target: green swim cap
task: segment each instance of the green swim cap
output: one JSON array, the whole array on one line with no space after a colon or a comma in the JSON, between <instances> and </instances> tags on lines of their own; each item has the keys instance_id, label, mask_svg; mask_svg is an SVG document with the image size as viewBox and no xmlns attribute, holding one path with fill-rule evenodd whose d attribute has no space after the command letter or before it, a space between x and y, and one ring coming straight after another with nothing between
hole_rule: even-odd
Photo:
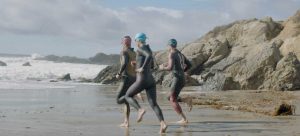
<instances>
[{"instance_id":1,"label":"green swim cap","mask_svg":"<svg viewBox=\"0 0 300 136\"><path fill-rule=\"evenodd\" d=\"M177 42L176 39L171 39L168 41L168 45L174 48L178 47L177 46Z\"/></svg>"}]
</instances>

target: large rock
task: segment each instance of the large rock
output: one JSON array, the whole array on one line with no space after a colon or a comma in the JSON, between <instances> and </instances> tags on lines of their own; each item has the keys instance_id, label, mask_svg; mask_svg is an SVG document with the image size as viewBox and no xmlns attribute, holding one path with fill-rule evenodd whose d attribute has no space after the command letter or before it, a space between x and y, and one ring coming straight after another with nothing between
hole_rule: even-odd
<instances>
[{"instance_id":1,"label":"large rock","mask_svg":"<svg viewBox=\"0 0 300 136\"><path fill-rule=\"evenodd\" d=\"M299 89L300 76L299 75L299 69L300 47L300 10L294 16L290 17L287 21L279 22L274 21L270 16L262 19L254 19L237 21L230 24L214 28L214 29L202 37L194 41L183 46L179 49L192 63L192 68L188 73L192 75L191 80L193 85L201 85L200 89L205 90L229 90L252 89L281 90L294 90ZM153 74L157 83L167 87L171 84L172 75L168 72L155 71ZM164 50L155 53L155 61L157 65L167 63L168 50ZM110 69L105 69L106 73L102 73L104 79L113 79L112 75L110 75L113 71Z\"/></svg>"},{"instance_id":2,"label":"large rock","mask_svg":"<svg viewBox=\"0 0 300 136\"><path fill-rule=\"evenodd\" d=\"M4 62L0 61L0 66L6 66L8 65Z\"/></svg>"},{"instance_id":3,"label":"large rock","mask_svg":"<svg viewBox=\"0 0 300 136\"><path fill-rule=\"evenodd\" d=\"M231 73L231 74L237 82L238 80L241 85L241 89L258 89L258 88L264 81L266 74L273 71L275 68L277 63L280 59L280 53L279 49L275 46L265 45L260 45L262 46L256 48L255 50L251 50L244 59L244 60L229 67L228 68L226 72Z\"/></svg>"},{"instance_id":4,"label":"large rock","mask_svg":"<svg viewBox=\"0 0 300 136\"><path fill-rule=\"evenodd\" d=\"M213 72L215 73L210 73L206 75L210 77L208 79L206 76L206 79L204 83L198 88L204 91L217 90L234 90L239 89L241 88L239 83L236 81L234 81L233 77L232 77L221 72Z\"/></svg>"},{"instance_id":5,"label":"large rock","mask_svg":"<svg viewBox=\"0 0 300 136\"><path fill-rule=\"evenodd\" d=\"M71 77L70 73L64 75L60 78L58 79L64 81L68 81L72 80Z\"/></svg>"},{"instance_id":6,"label":"large rock","mask_svg":"<svg viewBox=\"0 0 300 136\"><path fill-rule=\"evenodd\" d=\"M284 42L281 48L280 49L283 55L285 56L289 54L290 52L294 52L299 60L300 58L300 9L296 14L288 19L284 24L284 28L282 32L281 32L277 38L283 40Z\"/></svg>"},{"instance_id":7,"label":"large rock","mask_svg":"<svg viewBox=\"0 0 300 136\"><path fill-rule=\"evenodd\" d=\"M101 71L99 73L95 79L94 78L94 82L104 84L116 84L118 83L118 79L115 77L118 72L119 66L120 65L111 65L113 66L108 66Z\"/></svg>"},{"instance_id":8,"label":"large rock","mask_svg":"<svg viewBox=\"0 0 300 136\"><path fill-rule=\"evenodd\" d=\"M192 64L191 73L196 74L197 74L201 73L203 69L209 67L213 65L224 58L229 54L229 46L227 41L226 40L222 42L216 39L211 39L206 43L197 43L199 42L192 43L183 48L182 53L186 55L189 60L190 60Z\"/></svg>"},{"instance_id":9,"label":"large rock","mask_svg":"<svg viewBox=\"0 0 300 136\"><path fill-rule=\"evenodd\" d=\"M278 46L272 45L255 45L255 50L248 50L248 54L243 54L242 56L237 52L242 52L239 47L234 47L230 55L221 61L210 68L209 71L205 72L201 75L204 82L203 86L203 90L226 90L249 89L257 89L261 86L265 79L268 73L273 72L275 68L277 63L280 59L280 52ZM247 50L246 48L241 50Z\"/></svg>"},{"instance_id":10,"label":"large rock","mask_svg":"<svg viewBox=\"0 0 300 136\"><path fill-rule=\"evenodd\" d=\"M281 48L280 49L280 50L282 54L282 55L287 56L290 52L294 52L298 59L300 59L300 34L299 36L286 39L285 39L283 44ZM300 27L299 28L300 30Z\"/></svg>"},{"instance_id":11,"label":"large rock","mask_svg":"<svg viewBox=\"0 0 300 136\"><path fill-rule=\"evenodd\" d=\"M183 54L184 54L191 60L193 65L192 70L192 74L200 74L204 69L209 68L220 61L226 58L227 56L232 54L238 58L242 57L243 59L249 50L255 49L254 45L261 44L264 42L268 42L279 34L283 27L280 23L274 22L270 17L260 20L256 19L237 21L228 25L217 27L199 39L191 43L186 45L182 50ZM241 52L235 52L232 50L237 50ZM162 57L158 58L161 60Z\"/></svg>"},{"instance_id":12,"label":"large rock","mask_svg":"<svg viewBox=\"0 0 300 136\"><path fill-rule=\"evenodd\" d=\"M197 42L206 42L210 40L211 38L216 39L220 39L218 40L223 41L227 40L231 46L249 46L261 43L267 41L268 41L274 38L280 33L283 28L283 26L279 23L273 21L272 18L268 17L263 19L259 20L258 19L244 20L234 22L228 25L217 27L211 31L203 37L198 40Z\"/></svg>"},{"instance_id":13,"label":"large rock","mask_svg":"<svg viewBox=\"0 0 300 136\"><path fill-rule=\"evenodd\" d=\"M198 81L201 80L203 90L221 90L244 89L256 89L261 85L264 80L264 72L271 71L273 70L280 59L280 53L279 49L280 45L273 45L272 39L278 35L283 28L281 24L273 21L271 18L266 18L261 20L255 19L238 21L228 25L217 27L206 35L198 40L185 46L182 51L186 56L192 60L193 64L193 69L192 74L199 75Z\"/></svg>"},{"instance_id":14,"label":"large rock","mask_svg":"<svg viewBox=\"0 0 300 136\"><path fill-rule=\"evenodd\" d=\"M165 87L170 87L172 83L173 76L172 73L170 73L165 76L164 77L162 82L162 86ZM185 86L196 86L200 85L198 81L194 78L190 76L186 76L186 78L185 82L186 82Z\"/></svg>"},{"instance_id":15,"label":"large rock","mask_svg":"<svg viewBox=\"0 0 300 136\"><path fill-rule=\"evenodd\" d=\"M297 11L297 12L286 21L284 23L284 28L280 33L277 38L282 39L286 39L298 36L300 33L300 10Z\"/></svg>"},{"instance_id":16,"label":"large rock","mask_svg":"<svg viewBox=\"0 0 300 136\"><path fill-rule=\"evenodd\" d=\"M31 66L30 62L27 62L22 65L23 66Z\"/></svg>"},{"instance_id":17,"label":"large rock","mask_svg":"<svg viewBox=\"0 0 300 136\"><path fill-rule=\"evenodd\" d=\"M269 75L264 83L261 87L261 88L265 88L269 89L285 91L283 90L295 90L300 89L300 63L297 57L294 53L290 52L290 53L279 61L274 72L273 72Z\"/></svg>"}]
</instances>

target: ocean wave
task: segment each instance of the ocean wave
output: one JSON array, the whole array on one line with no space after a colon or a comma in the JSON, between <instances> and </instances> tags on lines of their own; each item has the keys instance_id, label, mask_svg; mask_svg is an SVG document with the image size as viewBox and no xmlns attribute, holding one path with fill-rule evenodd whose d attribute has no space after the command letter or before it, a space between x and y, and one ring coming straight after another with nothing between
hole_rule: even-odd
<instances>
[{"instance_id":1,"label":"ocean wave","mask_svg":"<svg viewBox=\"0 0 300 136\"><path fill-rule=\"evenodd\" d=\"M92 79L97 76L97 75L102 69L106 67L106 65L84 64L62 63L56 63L48 61L40 60L36 60L32 57L0 57L0 60L6 63L9 66L0 67L0 80L17 80L15 81L24 80L45 80L56 79L68 73L70 73L72 79L74 79L74 80L83 78L88 79ZM32 66L21 66L28 61Z\"/></svg>"}]
</instances>

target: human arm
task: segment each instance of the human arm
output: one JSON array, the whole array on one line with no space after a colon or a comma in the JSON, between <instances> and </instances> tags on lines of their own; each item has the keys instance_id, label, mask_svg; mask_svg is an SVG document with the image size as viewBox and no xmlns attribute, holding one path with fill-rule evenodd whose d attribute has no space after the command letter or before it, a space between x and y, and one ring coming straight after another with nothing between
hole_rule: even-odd
<instances>
[{"instance_id":1,"label":"human arm","mask_svg":"<svg viewBox=\"0 0 300 136\"><path fill-rule=\"evenodd\" d=\"M150 64L152 60L153 62L152 58L153 60L152 56L152 52L151 51L140 48L136 51L139 53L143 55L144 57L145 55L145 59L142 65L138 70L137 68L137 72L141 72L145 70L144 69L148 64L149 66L149 62Z\"/></svg>"},{"instance_id":2,"label":"human arm","mask_svg":"<svg viewBox=\"0 0 300 136\"><path fill-rule=\"evenodd\" d=\"M121 58L120 57L121 63L121 65L119 70L117 74L117 76L120 76L124 71L125 70L129 60L128 56L125 52L121 52L120 56Z\"/></svg>"},{"instance_id":3,"label":"human arm","mask_svg":"<svg viewBox=\"0 0 300 136\"><path fill-rule=\"evenodd\" d=\"M168 56L168 62L167 66L164 66L164 64L161 64L159 69L161 70L165 70L169 71L172 70L174 63L173 55L171 52Z\"/></svg>"},{"instance_id":4,"label":"human arm","mask_svg":"<svg viewBox=\"0 0 300 136\"><path fill-rule=\"evenodd\" d=\"M190 61L183 55L185 60L184 59L185 65L184 72L185 72L191 69L192 65Z\"/></svg>"}]
</instances>

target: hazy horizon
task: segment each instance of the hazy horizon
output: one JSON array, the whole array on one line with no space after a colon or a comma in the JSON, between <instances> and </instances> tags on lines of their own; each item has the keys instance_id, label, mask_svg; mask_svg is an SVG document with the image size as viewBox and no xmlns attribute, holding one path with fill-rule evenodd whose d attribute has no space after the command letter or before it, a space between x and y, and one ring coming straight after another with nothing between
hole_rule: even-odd
<instances>
[{"instance_id":1,"label":"hazy horizon","mask_svg":"<svg viewBox=\"0 0 300 136\"><path fill-rule=\"evenodd\" d=\"M177 38L180 44L190 42L198 38L216 26L227 24L236 20L254 18L261 18L269 16L276 20L284 20L293 15L296 11L300 9L300 0L213 0L167 0L163 1L149 0L147 1L133 0L32 0L2 0L0 3L0 53L13 54L31 54L36 53L44 55L74 56L84 58L93 57L97 52L102 52L108 54L118 54L121 48L120 43L122 36L129 35L133 37L135 33L144 32L149 36L148 42L155 51L165 49L165 45L168 39L173 38Z\"/></svg>"}]
</instances>

